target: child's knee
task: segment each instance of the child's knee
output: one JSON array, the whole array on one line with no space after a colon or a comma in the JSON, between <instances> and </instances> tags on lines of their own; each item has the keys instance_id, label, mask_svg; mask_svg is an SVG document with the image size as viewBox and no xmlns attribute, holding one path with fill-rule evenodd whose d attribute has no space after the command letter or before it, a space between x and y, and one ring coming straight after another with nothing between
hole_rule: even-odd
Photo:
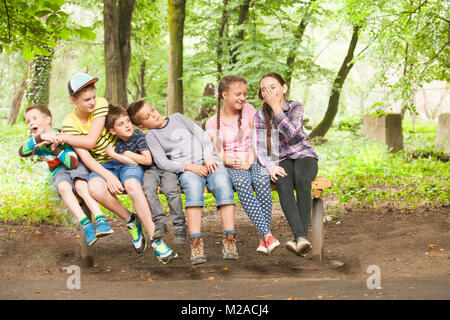
<instances>
[{"instance_id":1,"label":"child's knee","mask_svg":"<svg viewBox=\"0 0 450 320\"><path fill-rule=\"evenodd\" d=\"M88 191L91 196L95 198L97 198L99 197L107 191L106 184L106 182L100 178L94 178L88 181Z\"/></svg>"},{"instance_id":2,"label":"child's knee","mask_svg":"<svg viewBox=\"0 0 450 320\"><path fill-rule=\"evenodd\" d=\"M61 195L66 194L69 192L73 192L72 187L72 186L69 182L65 181L63 181L57 185L57 189L58 191Z\"/></svg>"},{"instance_id":3,"label":"child's knee","mask_svg":"<svg viewBox=\"0 0 450 320\"><path fill-rule=\"evenodd\" d=\"M74 182L76 192L81 196L83 194L85 194L89 192L88 189L88 184L86 180L78 179L77 178Z\"/></svg>"},{"instance_id":4,"label":"child's knee","mask_svg":"<svg viewBox=\"0 0 450 320\"><path fill-rule=\"evenodd\" d=\"M125 189L128 195L132 196L143 192L142 186L141 184L137 179L131 178L132 179L127 179L124 184Z\"/></svg>"}]
</instances>

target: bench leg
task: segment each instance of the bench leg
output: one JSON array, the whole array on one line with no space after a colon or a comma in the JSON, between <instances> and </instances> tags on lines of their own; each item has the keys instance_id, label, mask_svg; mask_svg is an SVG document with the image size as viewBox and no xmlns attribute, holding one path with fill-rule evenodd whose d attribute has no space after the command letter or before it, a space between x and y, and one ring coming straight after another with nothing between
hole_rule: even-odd
<instances>
[{"instance_id":1,"label":"bench leg","mask_svg":"<svg viewBox=\"0 0 450 320\"><path fill-rule=\"evenodd\" d=\"M93 267L94 265L94 260L89 247L87 243L85 234L81 228L80 226L81 255L82 261L82 262L85 267ZM88 218L91 219L91 213L87 206L86 206L84 202L80 202L81 207Z\"/></svg>"},{"instance_id":2,"label":"bench leg","mask_svg":"<svg viewBox=\"0 0 450 320\"><path fill-rule=\"evenodd\" d=\"M312 260L320 263L323 261L324 253L324 244L323 246L324 239L323 216L323 202L321 198L314 198L312 206Z\"/></svg>"}]
</instances>

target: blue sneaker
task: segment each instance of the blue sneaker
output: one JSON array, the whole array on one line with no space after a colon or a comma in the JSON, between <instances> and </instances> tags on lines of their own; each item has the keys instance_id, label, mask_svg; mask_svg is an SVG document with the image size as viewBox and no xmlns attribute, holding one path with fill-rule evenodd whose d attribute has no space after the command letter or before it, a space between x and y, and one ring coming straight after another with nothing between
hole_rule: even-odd
<instances>
[{"instance_id":1,"label":"blue sneaker","mask_svg":"<svg viewBox=\"0 0 450 320\"><path fill-rule=\"evenodd\" d=\"M131 222L127 223L126 226L132 237L132 241L134 246L134 248L137 253L141 253L145 251L147 245L145 237L143 231L142 223L134 213L133 214L132 213L133 217L132 216Z\"/></svg>"},{"instance_id":2,"label":"blue sneaker","mask_svg":"<svg viewBox=\"0 0 450 320\"><path fill-rule=\"evenodd\" d=\"M83 227L83 230L86 236L86 240L89 246L90 246L96 242L97 241L95 227L93 223L89 222L86 226Z\"/></svg>"},{"instance_id":3,"label":"blue sneaker","mask_svg":"<svg viewBox=\"0 0 450 320\"><path fill-rule=\"evenodd\" d=\"M96 226L97 228L96 237L98 238L107 236L113 233L114 232L110 225L106 220L107 219L98 219L97 222Z\"/></svg>"},{"instance_id":4,"label":"blue sneaker","mask_svg":"<svg viewBox=\"0 0 450 320\"><path fill-rule=\"evenodd\" d=\"M158 239L153 241L152 246L154 248L154 252L157 257L157 258L161 263L166 264L178 257L177 253L169 248L161 239Z\"/></svg>"}]
</instances>

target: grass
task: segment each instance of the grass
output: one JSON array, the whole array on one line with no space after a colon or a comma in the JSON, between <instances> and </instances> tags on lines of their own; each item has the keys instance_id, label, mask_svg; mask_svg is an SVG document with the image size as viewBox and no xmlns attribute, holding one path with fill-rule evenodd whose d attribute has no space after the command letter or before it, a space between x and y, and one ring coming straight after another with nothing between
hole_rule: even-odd
<instances>
[{"instance_id":1,"label":"grass","mask_svg":"<svg viewBox=\"0 0 450 320\"><path fill-rule=\"evenodd\" d=\"M335 213L343 212L348 207L354 208L363 207L370 212L384 206L388 206L400 209L414 210L420 207L437 207L449 204L449 163L439 160L443 154L433 150L436 130L436 125L405 122L403 130L405 150L392 154L387 152L385 146L360 135L357 124L352 120L349 125L338 123L326 134L327 143L314 146L319 155L319 175L327 176L333 181L333 187L325 192L327 209ZM15 223L48 223L62 225L74 225L73 220L52 185L46 163L35 159L23 159L18 154L18 150L28 136L26 127L22 123L11 128L0 122L0 220ZM211 195L205 195L206 209L215 209L215 201ZM118 196L126 208L133 209L132 204L128 197ZM160 196L164 207L168 211L167 201L164 196ZM278 202L278 196L275 191L272 196L274 202ZM105 214L112 214L105 209Z\"/></svg>"}]
</instances>

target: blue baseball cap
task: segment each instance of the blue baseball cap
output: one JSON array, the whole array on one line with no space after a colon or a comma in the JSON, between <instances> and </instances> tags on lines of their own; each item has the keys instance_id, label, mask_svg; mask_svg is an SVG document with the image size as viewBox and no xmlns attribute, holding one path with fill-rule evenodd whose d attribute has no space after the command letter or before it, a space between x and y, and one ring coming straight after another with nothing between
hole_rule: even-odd
<instances>
[{"instance_id":1,"label":"blue baseball cap","mask_svg":"<svg viewBox=\"0 0 450 320\"><path fill-rule=\"evenodd\" d=\"M85 73L76 73L74 74L73 74L69 81L68 85L69 95L72 96L80 90L85 87L91 84L95 83L99 80L98 78L94 78L89 75Z\"/></svg>"}]
</instances>

